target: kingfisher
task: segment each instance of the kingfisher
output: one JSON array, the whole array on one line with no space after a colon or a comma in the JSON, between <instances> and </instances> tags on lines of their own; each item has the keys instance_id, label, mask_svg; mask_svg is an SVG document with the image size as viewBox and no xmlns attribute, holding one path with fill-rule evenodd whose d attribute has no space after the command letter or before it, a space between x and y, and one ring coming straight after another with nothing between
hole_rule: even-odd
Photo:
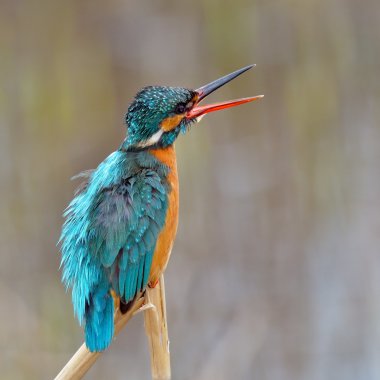
<instances>
[{"instance_id":1,"label":"kingfisher","mask_svg":"<svg viewBox=\"0 0 380 380\"><path fill-rule=\"evenodd\" d=\"M169 260L178 225L179 189L175 148L174 144L180 133L185 133L192 124L200 120L205 114L254 101L263 97L262 95L206 105L199 105L203 98L256 65L248 65L195 90L180 87L148 86L139 91L129 106L125 119L127 130L126 138L117 151L110 154L96 169L84 172L78 175L84 179L64 213L65 221L63 225L60 239L62 280L67 289L71 288L74 312L80 324L84 326L86 347L92 352L104 351L110 344L114 334L115 298L121 312L125 313L135 298L148 287L155 287Z\"/></svg>"}]
</instances>

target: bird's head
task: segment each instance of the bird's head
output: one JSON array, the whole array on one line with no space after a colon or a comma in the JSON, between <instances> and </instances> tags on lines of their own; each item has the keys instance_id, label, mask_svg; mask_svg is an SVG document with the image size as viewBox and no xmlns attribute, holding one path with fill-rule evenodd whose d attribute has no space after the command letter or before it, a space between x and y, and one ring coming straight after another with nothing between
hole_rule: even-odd
<instances>
[{"instance_id":1,"label":"bird's head","mask_svg":"<svg viewBox=\"0 0 380 380\"><path fill-rule=\"evenodd\" d=\"M250 65L225 76L195 90L178 87L148 86L139 91L130 105L126 117L126 122L128 130L128 135L122 147L127 150L138 150L156 148L163 148L173 144L180 132L185 132L192 123L198 121L207 113L235 106L256 100L264 97L262 95L206 105L198 105L206 96L254 66Z\"/></svg>"}]
</instances>

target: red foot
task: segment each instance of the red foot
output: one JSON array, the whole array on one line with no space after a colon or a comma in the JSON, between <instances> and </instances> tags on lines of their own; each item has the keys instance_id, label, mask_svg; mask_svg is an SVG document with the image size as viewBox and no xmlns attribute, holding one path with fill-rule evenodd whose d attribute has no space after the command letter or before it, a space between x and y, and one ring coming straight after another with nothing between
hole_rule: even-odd
<instances>
[{"instance_id":1,"label":"red foot","mask_svg":"<svg viewBox=\"0 0 380 380\"><path fill-rule=\"evenodd\" d=\"M159 282L159 279L157 279L154 283L150 283L147 285L151 288L155 288Z\"/></svg>"}]
</instances>

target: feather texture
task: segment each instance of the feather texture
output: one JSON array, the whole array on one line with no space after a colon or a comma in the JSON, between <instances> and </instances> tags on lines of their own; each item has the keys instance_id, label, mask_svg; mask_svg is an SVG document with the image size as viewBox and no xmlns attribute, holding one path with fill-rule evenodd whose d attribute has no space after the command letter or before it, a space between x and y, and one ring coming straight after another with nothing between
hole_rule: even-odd
<instances>
[{"instance_id":1,"label":"feather texture","mask_svg":"<svg viewBox=\"0 0 380 380\"><path fill-rule=\"evenodd\" d=\"M127 303L146 287L158 236L164 225L168 206L168 195L171 189L168 180L169 168L147 151L135 152L118 151L111 154L96 170L84 174L88 181L83 185L64 213L65 221L60 239L62 255L61 265L63 269L62 279L66 286L72 289L72 297L75 313L80 323L85 323L86 345L92 351L101 351L108 347L113 337L113 301L109 291L113 289L123 302Z\"/></svg>"}]
</instances>

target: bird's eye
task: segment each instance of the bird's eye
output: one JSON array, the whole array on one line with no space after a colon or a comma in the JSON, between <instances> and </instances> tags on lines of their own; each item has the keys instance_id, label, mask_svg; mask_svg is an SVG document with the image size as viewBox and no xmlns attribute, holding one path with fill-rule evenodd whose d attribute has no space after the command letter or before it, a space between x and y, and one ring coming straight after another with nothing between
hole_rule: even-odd
<instances>
[{"instance_id":1,"label":"bird's eye","mask_svg":"<svg viewBox=\"0 0 380 380\"><path fill-rule=\"evenodd\" d=\"M186 110L186 104L182 103L180 103L176 106L175 111L175 113L178 114L183 114Z\"/></svg>"}]
</instances>

